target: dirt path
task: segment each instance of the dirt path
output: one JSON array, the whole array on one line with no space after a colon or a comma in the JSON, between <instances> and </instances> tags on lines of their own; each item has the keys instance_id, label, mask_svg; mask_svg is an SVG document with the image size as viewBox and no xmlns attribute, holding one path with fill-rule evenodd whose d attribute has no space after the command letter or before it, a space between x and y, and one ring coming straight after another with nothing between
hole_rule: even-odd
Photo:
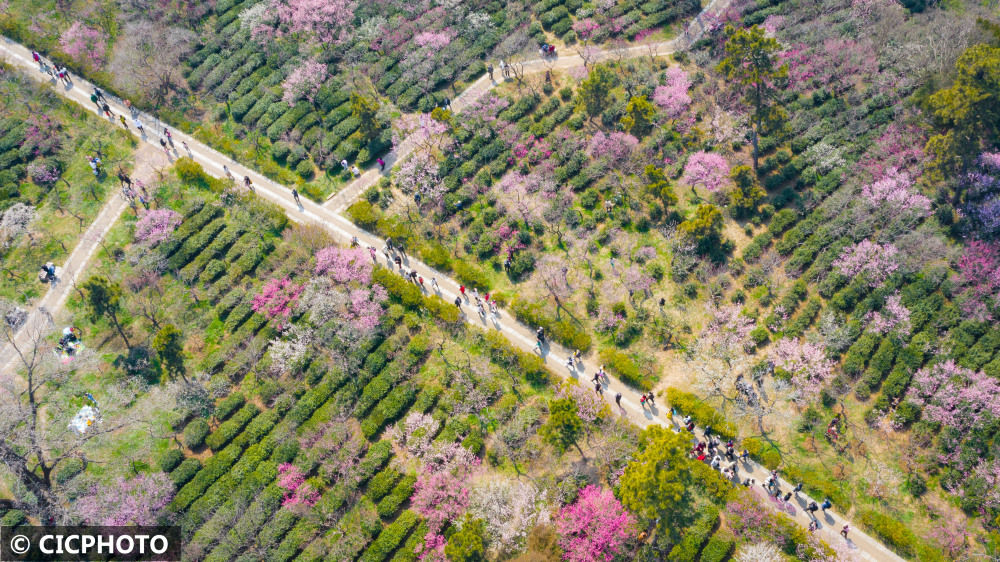
<instances>
[{"instance_id":1,"label":"dirt path","mask_svg":"<svg viewBox=\"0 0 1000 562\"><path fill-rule=\"evenodd\" d=\"M385 259L381 252L384 241L354 225L327 205L320 205L304 199L298 203L292 199L290 188L276 183L179 131L172 131L178 147L183 140L189 145L188 155L200 163L207 172L218 177L224 177L223 166L227 166L236 177L247 176L251 178L259 196L269 199L283 208L293 221L318 224L329 230L339 242L346 244L355 236L363 246L379 249L379 263ZM830 509L820 521L819 535L831 545L844 540L838 533L844 523L851 525L849 545L858 558L870 561L894 561L902 559ZM646 408L639 405L639 393L612 377L603 386L603 398L615 409L614 396L617 391L623 394L621 413L641 427L657 424L677 426L671 414L660 407ZM533 353L535 341L533 328L522 325L503 310L498 322L483 319L476 313L474 305L465 300L462 306L465 322L481 328L500 330L514 345ZM590 386L591 373L596 372L598 366L594 357L589 357L572 372L564 366L569 351L556 344L546 348L543 357L554 372ZM425 280L425 285L429 290L432 279L437 279L440 288L436 292L447 301L453 302L459 293L456 281L411 257L403 259L404 270L416 270ZM5 54L11 64L37 74L37 66L31 61L30 51L10 40L0 46L0 53ZM88 98L93 86L81 79L76 79L75 87L69 91L59 88L60 92L89 110L97 112ZM804 527L810 522L801 506L812 500L802 494L798 509L788 505L783 510ZM741 476L754 478L760 481L766 479L767 470L754 462L742 465ZM112 100L112 108L117 116L126 110L117 100ZM148 124L161 123L154 117L144 114L139 117ZM341 208L352 201L346 194L340 201ZM791 489L792 485L782 480L781 487L785 490ZM144 138L145 142L158 143L158 138ZM364 176L355 182L367 181ZM395 264L385 263L390 269Z\"/></svg>"}]
</instances>

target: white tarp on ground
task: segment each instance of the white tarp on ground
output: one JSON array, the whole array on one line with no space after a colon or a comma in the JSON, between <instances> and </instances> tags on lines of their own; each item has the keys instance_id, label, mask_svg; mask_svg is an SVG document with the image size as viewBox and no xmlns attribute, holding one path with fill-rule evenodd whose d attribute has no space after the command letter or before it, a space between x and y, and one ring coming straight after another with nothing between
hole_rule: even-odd
<instances>
[{"instance_id":1,"label":"white tarp on ground","mask_svg":"<svg viewBox=\"0 0 1000 562\"><path fill-rule=\"evenodd\" d=\"M97 410L88 405L87 406L83 406L68 425L69 428L83 435L97 420Z\"/></svg>"}]
</instances>

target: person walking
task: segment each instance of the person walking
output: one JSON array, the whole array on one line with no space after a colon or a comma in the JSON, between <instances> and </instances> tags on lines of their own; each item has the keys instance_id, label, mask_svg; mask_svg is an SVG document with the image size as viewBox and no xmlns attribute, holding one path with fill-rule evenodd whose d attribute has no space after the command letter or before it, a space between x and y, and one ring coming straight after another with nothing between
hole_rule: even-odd
<instances>
[{"instance_id":1,"label":"person walking","mask_svg":"<svg viewBox=\"0 0 1000 562\"><path fill-rule=\"evenodd\" d=\"M343 160L339 163L346 172L349 168L349 164L347 160L346 159L342 159Z\"/></svg>"},{"instance_id":2,"label":"person walking","mask_svg":"<svg viewBox=\"0 0 1000 562\"><path fill-rule=\"evenodd\" d=\"M248 175L245 175L244 180L245 187L246 187L251 190L253 189L252 186L252 182Z\"/></svg>"},{"instance_id":3,"label":"person walking","mask_svg":"<svg viewBox=\"0 0 1000 562\"><path fill-rule=\"evenodd\" d=\"M377 157L377 162L380 168L380 171L384 171L385 167L385 162L381 157Z\"/></svg>"},{"instance_id":4,"label":"person walking","mask_svg":"<svg viewBox=\"0 0 1000 562\"><path fill-rule=\"evenodd\" d=\"M603 388L601 384L599 383L595 383L595 391L598 396L601 396L603 393Z\"/></svg>"},{"instance_id":5,"label":"person walking","mask_svg":"<svg viewBox=\"0 0 1000 562\"><path fill-rule=\"evenodd\" d=\"M651 390L648 394L647 401L651 406L655 406L654 394Z\"/></svg>"},{"instance_id":6,"label":"person walking","mask_svg":"<svg viewBox=\"0 0 1000 562\"><path fill-rule=\"evenodd\" d=\"M464 297L465 295L466 290L464 285L460 285L459 290L461 295Z\"/></svg>"},{"instance_id":7,"label":"person walking","mask_svg":"<svg viewBox=\"0 0 1000 562\"><path fill-rule=\"evenodd\" d=\"M793 492L789 491L791 492L787 492L783 498L784 503L785 502L788 502L792 496L793 494Z\"/></svg>"},{"instance_id":8,"label":"person walking","mask_svg":"<svg viewBox=\"0 0 1000 562\"><path fill-rule=\"evenodd\" d=\"M101 105L97 96L97 95L92 93L90 97L90 100L97 106L99 110L101 109Z\"/></svg>"},{"instance_id":9,"label":"person walking","mask_svg":"<svg viewBox=\"0 0 1000 562\"><path fill-rule=\"evenodd\" d=\"M144 128L141 121L137 116L134 120L134 124L137 129L141 135L145 136L145 133Z\"/></svg>"},{"instance_id":10,"label":"person walking","mask_svg":"<svg viewBox=\"0 0 1000 562\"><path fill-rule=\"evenodd\" d=\"M822 503L821 506L822 511L825 513L827 509L831 508L832 504L829 498L825 498Z\"/></svg>"},{"instance_id":11,"label":"person walking","mask_svg":"<svg viewBox=\"0 0 1000 562\"><path fill-rule=\"evenodd\" d=\"M800 482L796 484L797 485L793 488L793 492L797 498L799 494L803 487L803 484Z\"/></svg>"},{"instance_id":12,"label":"person walking","mask_svg":"<svg viewBox=\"0 0 1000 562\"><path fill-rule=\"evenodd\" d=\"M130 115L134 115L134 110L131 103L129 99L124 99L123 102L124 105L130 114Z\"/></svg>"},{"instance_id":13,"label":"person walking","mask_svg":"<svg viewBox=\"0 0 1000 562\"><path fill-rule=\"evenodd\" d=\"M351 167L351 172L353 177L360 177L361 173L361 172L357 165L356 164Z\"/></svg>"},{"instance_id":14,"label":"person walking","mask_svg":"<svg viewBox=\"0 0 1000 562\"><path fill-rule=\"evenodd\" d=\"M495 81L494 78L494 68L491 63L487 65L487 70L490 81Z\"/></svg>"},{"instance_id":15,"label":"person walking","mask_svg":"<svg viewBox=\"0 0 1000 562\"><path fill-rule=\"evenodd\" d=\"M223 170L226 176L229 180L233 180L232 174L231 173L226 164L223 165Z\"/></svg>"},{"instance_id":16,"label":"person walking","mask_svg":"<svg viewBox=\"0 0 1000 562\"><path fill-rule=\"evenodd\" d=\"M592 380L594 383L598 383L600 382L600 378L599 373L595 373L594 378L593 376Z\"/></svg>"},{"instance_id":17,"label":"person walking","mask_svg":"<svg viewBox=\"0 0 1000 562\"><path fill-rule=\"evenodd\" d=\"M461 299L458 297L456 297L454 302L457 308L461 309Z\"/></svg>"},{"instance_id":18,"label":"person walking","mask_svg":"<svg viewBox=\"0 0 1000 562\"><path fill-rule=\"evenodd\" d=\"M817 505L815 501L813 501L809 503L809 504L806 508L806 509L810 514L811 517L815 518L815 512L819 510L819 506Z\"/></svg>"},{"instance_id":19,"label":"person walking","mask_svg":"<svg viewBox=\"0 0 1000 562\"><path fill-rule=\"evenodd\" d=\"M374 263L372 264L377 263L376 250L374 246L369 246L369 252Z\"/></svg>"},{"instance_id":20,"label":"person walking","mask_svg":"<svg viewBox=\"0 0 1000 562\"><path fill-rule=\"evenodd\" d=\"M159 138L159 144L160 142L161 146L167 155L169 156L169 148L168 148L166 140L162 137Z\"/></svg>"},{"instance_id":21,"label":"person walking","mask_svg":"<svg viewBox=\"0 0 1000 562\"><path fill-rule=\"evenodd\" d=\"M641 409L645 410L646 404L646 397L643 393L640 397L640 405Z\"/></svg>"},{"instance_id":22,"label":"person walking","mask_svg":"<svg viewBox=\"0 0 1000 562\"><path fill-rule=\"evenodd\" d=\"M841 530L840 533L846 540L848 537L849 529L849 525L845 524Z\"/></svg>"},{"instance_id":23,"label":"person walking","mask_svg":"<svg viewBox=\"0 0 1000 562\"><path fill-rule=\"evenodd\" d=\"M102 109L104 113L109 119L112 118L111 110L109 105L105 102L102 106Z\"/></svg>"},{"instance_id":24,"label":"person walking","mask_svg":"<svg viewBox=\"0 0 1000 562\"><path fill-rule=\"evenodd\" d=\"M124 115L120 115L122 116L119 116L120 120L121 123L126 130L128 130L127 120L126 119Z\"/></svg>"},{"instance_id":25,"label":"person walking","mask_svg":"<svg viewBox=\"0 0 1000 562\"><path fill-rule=\"evenodd\" d=\"M301 207L300 197L299 193L297 189L293 188L292 193L294 199L297 205Z\"/></svg>"},{"instance_id":26,"label":"person walking","mask_svg":"<svg viewBox=\"0 0 1000 562\"><path fill-rule=\"evenodd\" d=\"M435 291L439 291L440 290L436 277L432 277L431 281L431 285L432 287Z\"/></svg>"},{"instance_id":27,"label":"person walking","mask_svg":"<svg viewBox=\"0 0 1000 562\"><path fill-rule=\"evenodd\" d=\"M185 141L182 140L182 146L186 152L190 154L191 153L190 149Z\"/></svg>"},{"instance_id":28,"label":"person walking","mask_svg":"<svg viewBox=\"0 0 1000 562\"><path fill-rule=\"evenodd\" d=\"M615 398L616 405L620 408L622 408L621 404L622 394L621 392L617 392Z\"/></svg>"},{"instance_id":29,"label":"person walking","mask_svg":"<svg viewBox=\"0 0 1000 562\"><path fill-rule=\"evenodd\" d=\"M120 180L120 186L124 186L127 185L130 189L132 186L132 182L129 176L119 167L117 174L118 179Z\"/></svg>"},{"instance_id":30,"label":"person walking","mask_svg":"<svg viewBox=\"0 0 1000 562\"><path fill-rule=\"evenodd\" d=\"M105 97L103 92L97 87L95 86L93 89L93 95L100 100L104 102L106 102L107 101Z\"/></svg>"},{"instance_id":31,"label":"person walking","mask_svg":"<svg viewBox=\"0 0 1000 562\"><path fill-rule=\"evenodd\" d=\"M811 520L809 524L807 529L809 533L813 533L817 528L817 523L815 520Z\"/></svg>"},{"instance_id":32,"label":"person walking","mask_svg":"<svg viewBox=\"0 0 1000 562\"><path fill-rule=\"evenodd\" d=\"M172 135L168 128L164 126L164 133L165 137L171 148L174 148L174 143L172 139Z\"/></svg>"},{"instance_id":33,"label":"person walking","mask_svg":"<svg viewBox=\"0 0 1000 562\"><path fill-rule=\"evenodd\" d=\"M41 71L42 69L41 57L40 55L37 51L33 50L32 51L32 57L35 63L39 64L39 67Z\"/></svg>"}]
</instances>

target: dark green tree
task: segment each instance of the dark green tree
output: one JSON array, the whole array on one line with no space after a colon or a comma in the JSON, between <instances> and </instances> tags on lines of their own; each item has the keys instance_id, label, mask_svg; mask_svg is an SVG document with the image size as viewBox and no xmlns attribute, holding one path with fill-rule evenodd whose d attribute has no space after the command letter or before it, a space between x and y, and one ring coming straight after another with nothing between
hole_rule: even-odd
<instances>
[{"instance_id":1,"label":"dark green tree","mask_svg":"<svg viewBox=\"0 0 1000 562\"><path fill-rule=\"evenodd\" d=\"M750 167L744 165L735 167L730 171L730 177L736 187L729 192L730 203L734 208L734 214L739 218L745 218L751 216L756 210L758 203L766 196L766 192L760 184L754 172Z\"/></svg>"},{"instance_id":2,"label":"dark green tree","mask_svg":"<svg viewBox=\"0 0 1000 562\"><path fill-rule=\"evenodd\" d=\"M466 516L461 529L452 535L445 548L445 555L449 561L458 562L485 562L486 558L485 537L485 522L481 519L474 519L470 516Z\"/></svg>"},{"instance_id":3,"label":"dark green tree","mask_svg":"<svg viewBox=\"0 0 1000 562\"><path fill-rule=\"evenodd\" d=\"M157 353L166 372L171 376L180 376L186 381L185 373L183 343L183 334L173 324L167 324L161 328L154 338L152 344L154 349Z\"/></svg>"},{"instance_id":4,"label":"dark green tree","mask_svg":"<svg viewBox=\"0 0 1000 562\"><path fill-rule=\"evenodd\" d=\"M715 206L711 204L702 204L696 210L694 216L684 221L678 225L678 232L687 237L696 244L698 252L704 254L714 253L721 244L721 234L723 226L723 219L721 211Z\"/></svg>"},{"instance_id":5,"label":"dark green tree","mask_svg":"<svg viewBox=\"0 0 1000 562\"><path fill-rule=\"evenodd\" d=\"M657 111L655 106L647 100L646 96L637 96L631 98L626 107L626 114L621 118L621 123L624 129L637 138L641 138L649 134L652 130L655 117Z\"/></svg>"},{"instance_id":6,"label":"dark green tree","mask_svg":"<svg viewBox=\"0 0 1000 562\"><path fill-rule=\"evenodd\" d=\"M648 180L646 187L646 192L660 199L665 207L670 207L677 204L678 199L672 187L663 170L652 165L647 165L644 172Z\"/></svg>"},{"instance_id":7,"label":"dark green tree","mask_svg":"<svg viewBox=\"0 0 1000 562\"><path fill-rule=\"evenodd\" d=\"M718 70L735 86L742 90L744 101L751 107L751 129L753 149L753 169L757 171L759 152L759 136L779 130L786 117L785 111L775 103L782 84L788 77L788 65L779 63L779 56L782 49L778 41L771 37L767 37L764 30L758 26L737 29L731 25L727 25L725 32L727 38L725 46L725 56L718 66Z\"/></svg>"},{"instance_id":8,"label":"dark green tree","mask_svg":"<svg viewBox=\"0 0 1000 562\"><path fill-rule=\"evenodd\" d=\"M578 444L577 440L583 430L583 423L578 414L578 407L572 398L566 398L549 401L549 417L546 423L541 427L540 433L543 439L562 453L571 445L575 445L582 455L583 453Z\"/></svg>"},{"instance_id":9,"label":"dark green tree","mask_svg":"<svg viewBox=\"0 0 1000 562\"><path fill-rule=\"evenodd\" d=\"M82 287L85 299L85 303L88 309L92 320L96 321L102 318L107 318L115 328L127 347L132 348L119 319L122 310L121 303L122 290L119 284L111 282L106 277L94 276L87 280Z\"/></svg>"},{"instance_id":10,"label":"dark green tree","mask_svg":"<svg viewBox=\"0 0 1000 562\"><path fill-rule=\"evenodd\" d=\"M611 91L614 86L615 80L613 72L604 65L597 65L590 72L588 76L580 85L578 89L578 102L590 119L601 114L608 106L611 96Z\"/></svg>"},{"instance_id":11,"label":"dark green tree","mask_svg":"<svg viewBox=\"0 0 1000 562\"><path fill-rule=\"evenodd\" d=\"M379 134L381 127L378 121L377 115L380 105L376 99L352 92L350 100L352 116L359 120L359 132L366 141L373 139Z\"/></svg>"},{"instance_id":12,"label":"dark green tree","mask_svg":"<svg viewBox=\"0 0 1000 562\"><path fill-rule=\"evenodd\" d=\"M649 520L661 518L661 527L690 507L691 495L689 491L691 481L690 460L686 455L691 446L688 438L665 427L654 425L649 427L640 434L640 453L626 468L620 480L620 494L622 503L633 512Z\"/></svg>"}]
</instances>

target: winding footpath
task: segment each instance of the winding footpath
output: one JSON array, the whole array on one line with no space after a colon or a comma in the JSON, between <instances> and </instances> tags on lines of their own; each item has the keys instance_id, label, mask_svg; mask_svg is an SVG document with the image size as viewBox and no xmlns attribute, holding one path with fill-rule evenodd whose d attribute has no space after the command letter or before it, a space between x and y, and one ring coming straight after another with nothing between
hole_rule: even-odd
<instances>
[{"instance_id":1,"label":"winding footpath","mask_svg":"<svg viewBox=\"0 0 1000 562\"><path fill-rule=\"evenodd\" d=\"M303 199L298 204L293 198L289 187L278 184L176 129L170 128L175 142L182 155L191 157L213 176L225 178L224 165L235 177L250 176L258 195L278 204L293 221L322 225L345 245L355 236L363 246L377 248L380 264L384 259L384 240L356 226L338 213L379 178L379 172L370 170L322 205ZM655 424L679 428L679 421L662 407L640 407L640 393L610 376L603 385L603 399L615 410L643 428ZM832 510L820 515L818 535L829 544L844 543L839 531L844 524L850 524L851 530L847 544L857 559L872 561L896 561L902 559ZM463 318L469 324L484 329L499 329L515 346L532 353L535 346L534 329L520 323L504 311L496 322L479 316L473 303L463 300ZM578 380L587 388L598 366L593 359L586 359L573 370L566 368L566 360L572 351L551 343L542 354L551 370L566 378ZM435 292L450 303L459 295L459 283L414 258L408 256L403 259L403 270L414 270L425 279L426 288L431 286L430 279L436 279L440 288ZM30 74L40 75L28 49L4 37L0 45L0 53L8 63ZM88 100L94 86L81 78L74 77L73 88L56 87L57 92L98 114L97 108ZM805 528L810 521L804 508L813 499L800 494L792 503L778 506L771 500L764 500L787 514ZM453 106L466 107L496 85L479 79L453 102ZM165 125L154 116L139 113L148 133L141 139L154 147L161 157L158 135ZM756 462L740 464L740 478L754 478L758 483L767 479L768 471ZM397 152L385 158L387 167L405 156L413 149L404 142ZM118 215L102 215L92 228L108 230ZM129 114L121 101L108 96L115 117ZM559 66L583 65L583 59L567 57ZM55 315L65 299L65 295L57 298L48 312ZM547 62L533 61L525 64L543 71ZM647 46L633 47L631 53L648 55ZM615 392L622 393L621 408L614 406ZM781 480L781 490L790 491L794 484ZM761 485L753 487L756 494L766 496ZM189 146L186 155L181 147L183 141ZM673 42L667 42L670 50L678 46ZM383 264L391 269L395 266L391 262ZM665 48L660 56L670 52ZM137 158L146 153L138 151Z\"/></svg>"}]
</instances>

